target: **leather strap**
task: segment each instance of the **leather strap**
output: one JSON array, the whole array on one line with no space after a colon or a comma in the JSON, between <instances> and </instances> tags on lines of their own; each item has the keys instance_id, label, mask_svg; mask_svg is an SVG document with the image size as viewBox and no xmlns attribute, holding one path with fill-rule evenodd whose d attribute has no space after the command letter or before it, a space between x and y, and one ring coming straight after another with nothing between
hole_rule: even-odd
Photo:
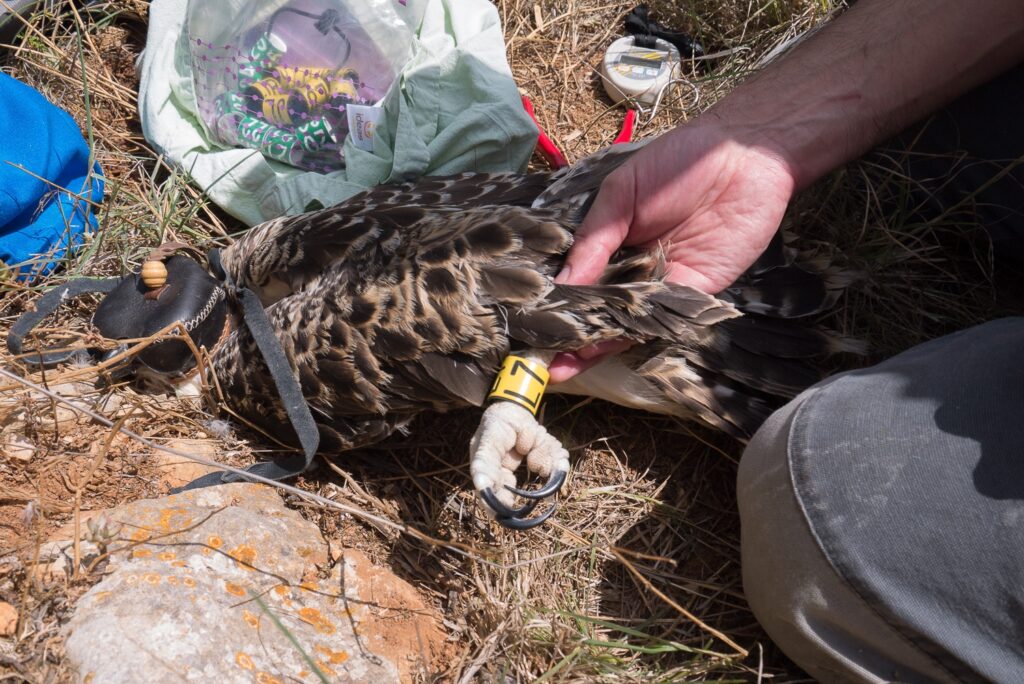
<instances>
[{"instance_id":1,"label":"leather strap","mask_svg":"<svg viewBox=\"0 0 1024 684\"><path fill-rule=\"evenodd\" d=\"M286 412L302 448L302 454L275 461L266 461L254 464L244 471L266 478L280 480L300 474L310 467L319 445L319 432L295 374L279 342L258 296L248 288L233 288L241 303L244 321L265 360ZM110 293L126 282L126 278L84 279L71 280L51 290L36 302L35 309L24 313L11 328L7 341L8 349L15 355L22 355L24 337L46 317L55 311L66 298L89 292ZM219 484L244 480L244 476L225 471L208 474L175 491L184 491ZM48 366L65 361L74 355L75 350L65 351L38 351L38 358L27 358L25 362ZM214 270L224 274L218 258L214 263ZM138 276L127 276L128 281Z\"/></svg>"},{"instance_id":2,"label":"leather strap","mask_svg":"<svg viewBox=\"0 0 1024 684\"><path fill-rule=\"evenodd\" d=\"M10 330L7 339L7 347L13 355L18 356L23 353L24 337L49 315L56 311L64 300L84 293L109 293L122 283L123 277L112 278L81 278L69 281L49 291L35 303L35 309L24 313L20 316ZM70 359L79 350L46 351L38 349L36 357L25 357L24 362L28 364L49 367ZM95 354L92 349L89 354Z\"/></svg>"},{"instance_id":3,"label":"leather strap","mask_svg":"<svg viewBox=\"0 0 1024 684\"><path fill-rule=\"evenodd\" d=\"M236 291L241 301L244 322L250 331L266 363L292 426L299 440L303 453L276 461L263 461L250 466L244 470L268 479L280 480L296 476L309 469L318 448L320 435L298 381L273 331L269 320L258 296L248 288L238 288ZM244 476L226 471L207 474L172 492L176 493L221 484L246 480Z\"/></svg>"}]
</instances>

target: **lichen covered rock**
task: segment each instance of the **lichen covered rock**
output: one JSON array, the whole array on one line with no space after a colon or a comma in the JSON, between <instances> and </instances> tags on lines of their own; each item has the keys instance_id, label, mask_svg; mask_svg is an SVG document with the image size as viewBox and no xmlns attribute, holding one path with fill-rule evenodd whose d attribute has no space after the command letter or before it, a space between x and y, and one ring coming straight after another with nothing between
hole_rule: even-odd
<instances>
[{"instance_id":1,"label":"lichen covered rock","mask_svg":"<svg viewBox=\"0 0 1024 684\"><path fill-rule=\"evenodd\" d=\"M233 484L135 503L107 512L108 526L118 526L105 578L84 595L66 629L67 654L81 681L212 682L320 681L317 669L331 681L399 682L420 666L428 666L444 641L439 618L426 607L413 588L385 570L372 567L361 553L348 550L329 578L317 580L318 570L328 563L327 546L316 527L286 507L272 488L250 484ZM405 631L418 636L412 643L400 636L380 636L380 625L397 619Z\"/></svg>"}]
</instances>

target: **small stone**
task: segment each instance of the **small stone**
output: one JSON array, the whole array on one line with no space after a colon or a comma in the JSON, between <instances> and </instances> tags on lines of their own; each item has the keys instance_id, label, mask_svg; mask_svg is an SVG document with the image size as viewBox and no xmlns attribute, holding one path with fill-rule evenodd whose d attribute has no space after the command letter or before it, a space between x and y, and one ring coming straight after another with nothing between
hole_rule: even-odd
<instances>
[{"instance_id":1,"label":"small stone","mask_svg":"<svg viewBox=\"0 0 1024 684\"><path fill-rule=\"evenodd\" d=\"M19 570L24 566L16 555L12 554L0 558L0 579Z\"/></svg>"},{"instance_id":2,"label":"small stone","mask_svg":"<svg viewBox=\"0 0 1024 684\"><path fill-rule=\"evenodd\" d=\"M87 416L63 402L56 402L55 407L48 397L37 401L38 410L33 418L33 424L37 430L47 432L57 429L65 429L80 422L89 420ZM76 405L91 408L98 398L96 389L88 383L75 381L60 384L50 387L51 391Z\"/></svg>"},{"instance_id":3,"label":"small stone","mask_svg":"<svg viewBox=\"0 0 1024 684\"><path fill-rule=\"evenodd\" d=\"M216 470L182 456L171 454L161 450L155 450L152 455L152 460L160 480L169 490L181 487L200 477ZM174 450L196 455L211 460L216 460L219 455L216 442L210 440L188 439L169 440L164 446Z\"/></svg>"},{"instance_id":4,"label":"small stone","mask_svg":"<svg viewBox=\"0 0 1024 684\"><path fill-rule=\"evenodd\" d=\"M14 635L16 630L18 618L18 612L16 608L10 604L5 602L0 602L0 637L9 637Z\"/></svg>"},{"instance_id":5,"label":"small stone","mask_svg":"<svg viewBox=\"0 0 1024 684\"><path fill-rule=\"evenodd\" d=\"M109 419L115 419L129 412L134 408L130 403L125 401L121 393L117 392L110 392L99 400L94 409Z\"/></svg>"},{"instance_id":6,"label":"small stone","mask_svg":"<svg viewBox=\"0 0 1024 684\"><path fill-rule=\"evenodd\" d=\"M71 542L47 542L40 547L38 562L28 565L28 573L35 583L45 586L66 582L71 572L73 563L73 548ZM72 556L64 554L66 549L71 551Z\"/></svg>"},{"instance_id":7,"label":"small stone","mask_svg":"<svg viewBox=\"0 0 1024 684\"><path fill-rule=\"evenodd\" d=\"M77 536L80 541L88 538L89 522L95 518L109 512L101 509L99 510L82 510L79 514L79 519L77 523L73 520L65 524L56 531L50 535L47 541L55 543L66 542L73 542L77 531Z\"/></svg>"},{"instance_id":8,"label":"small stone","mask_svg":"<svg viewBox=\"0 0 1024 684\"><path fill-rule=\"evenodd\" d=\"M0 426L5 431L17 433L23 433L27 427L29 422L28 413L24 408L16 406L12 407L6 405L0 408Z\"/></svg>"},{"instance_id":9,"label":"small stone","mask_svg":"<svg viewBox=\"0 0 1024 684\"><path fill-rule=\"evenodd\" d=\"M43 586L49 586L66 583L74 572L74 541L65 539L54 541L49 541L41 545L37 563L28 566L29 575L34 581ZM101 552L97 545L88 541L79 541L79 571L82 572L89 568L100 556Z\"/></svg>"},{"instance_id":10,"label":"small stone","mask_svg":"<svg viewBox=\"0 0 1024 684\"><path fill-rule=\"evenodd\" d=\"M13 434L7 436L4 440L2 450L3 454L7 459L24 463L29 462L35 454L36 448L32 441L25 437L20 435Z\"/></svg>"}]
</instances>

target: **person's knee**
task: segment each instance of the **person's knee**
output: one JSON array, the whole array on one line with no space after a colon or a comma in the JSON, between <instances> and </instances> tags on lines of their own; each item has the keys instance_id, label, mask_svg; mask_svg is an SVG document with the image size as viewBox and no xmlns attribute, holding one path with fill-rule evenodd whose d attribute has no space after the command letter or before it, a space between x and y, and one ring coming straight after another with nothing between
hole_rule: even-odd
<instances>
[{"instance_id":1,"label":"person's knee","mask_svg":"<svg viewBox=\"0 0 1024 684\"><path fill-rule=\"evenodd\" d=\"M741 523L741 566L745 596L755 616L780 648L816 677L836 681L842 673L827 668L814 653L821 648L812 626L807 624L806 615L827 610L827 600L814 584L814 574L822 575L823 564L794 492L788 456L791 428L804 403L815 390L809 390L773 414L757 432L745 450L739 466L737 492Z\"/></svg>"},{"instance_id":2,"label":"person's knee","mask_svg":"<svg viewBox=\"0 0 1024 684\"><path fill-rule=\"evenodd\" d=\"M779 487L788 488L788 461L787 457L790 429L794 418L804 401L816 390L812 388L797 397L771 415L755 434L745 449L739 465L737 480L737 493L741 514L746 510L752 515L761 510L774 508L777 499L783 492L777 491Z\"/></svg>"},{"instance_id":3,"label":"person's knee","mask_svg":"<svg viewBox=\"0 0 1024 684\"><path fill-rule=\"evenodd\" d=\"M950 681L950 677L866 603L847 577L833 564L822 545L815 524L804 508L807 483L797 471L803 466L793 453L807 455L806 431L809 423L836 422L824 433L836 436L846 428L856 431L843 416L822 411L821 405L834 401L837 395L845 396L866 411L874 409L872 392L838 375L800 395L769 418L748 445L741 460L738 477L738 499L741 521L741 557L744 591L751 610L776 644L815 679L832 682L875 681ZM838 516L856 516L858 511L850 507L831 511ZM866 435L845 434L841 439L856 442ZM848 481L848 486L856 489L857 483Z\"/></svg>"}]
</instances>

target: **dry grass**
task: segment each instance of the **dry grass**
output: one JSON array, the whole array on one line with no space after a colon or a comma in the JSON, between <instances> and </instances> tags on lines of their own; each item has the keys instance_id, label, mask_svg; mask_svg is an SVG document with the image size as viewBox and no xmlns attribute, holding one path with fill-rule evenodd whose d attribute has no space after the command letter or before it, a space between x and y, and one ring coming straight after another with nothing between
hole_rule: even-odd
<instances>
[{"instance_id":1,"label":"dry grass","mask_svg":"<svg viewBox=\"0 0 1024 684\"><path fill-rule=\"evenodd\" d=\"M458 656L433 678L446 681L650 681L752 680L760 674L789 682L802 677L761 632L745 603L739 576L738 526L733 485L739 446L704 429L595 403L584 406L553 398L545 406L543 420L571 448L575 471L553 522L530 534L514 534L485 523L470 488L464 452L476 413L419 420L408 437L353 454L301 480L301 487L375 515L377 522L290 497L332 540L359 547L413 583L444 612ZM50 284L68 276L122 273L159 242L176 239L204 247L239 228L155 156L141 137L135 103L134 61L144 42L146 3L137 0L95 4L86 15L67 4L33 19L31 28L1 60L4 70L34 86L76 116L109 180L98 233ZM871 341L876 357L995 315L999 307L983 240L962 224L909 222L900 202L908 182L878 160L850 166L799 197L787 219L802 248L864 274L828 324ZM28 465L0 459L0 560L0 597L21 610L20 632L11 651L0 650L0 670L29 681L61 681L70 677L61 658L59 628L74 600L95 578L51 585L32 579L25 567L39 543L76 513L68 494L78 490L82 510L164 492L148 465L153 452L127 439L114 440L100 470L83 484L81 479L110 429L94 423L60 423L57 405L1 380L0 433L23 432L39 450ZM509 59L521 87L532 96L545 129L574 159L611 142L624 114L606 103L594 67L632 2L612 0L497 0L507 35ZM690 75L701 91L698 103L687 93L669 97L640 135L653 135L690 118L719 98L778 46L830 16L830 0L786 0L743 3L697 0L683 10L670 3L654 3L662 21L692 30L710 52L728 53ZM103 398L117 397L126 426L159 442L178 437L208 439L222 459L243 464L273 448L243 430L216 440L202 409L120 386L83 391L93 406L113 414ZM0 335L38 293L10 280L0 283ZM88 339L89 300L68 307L50 327L75 343ZM457 554L379 521L396 522L469 551ZM29 378L52 387L69 381L73 368Z\"/></svg>"}]
</instances>

